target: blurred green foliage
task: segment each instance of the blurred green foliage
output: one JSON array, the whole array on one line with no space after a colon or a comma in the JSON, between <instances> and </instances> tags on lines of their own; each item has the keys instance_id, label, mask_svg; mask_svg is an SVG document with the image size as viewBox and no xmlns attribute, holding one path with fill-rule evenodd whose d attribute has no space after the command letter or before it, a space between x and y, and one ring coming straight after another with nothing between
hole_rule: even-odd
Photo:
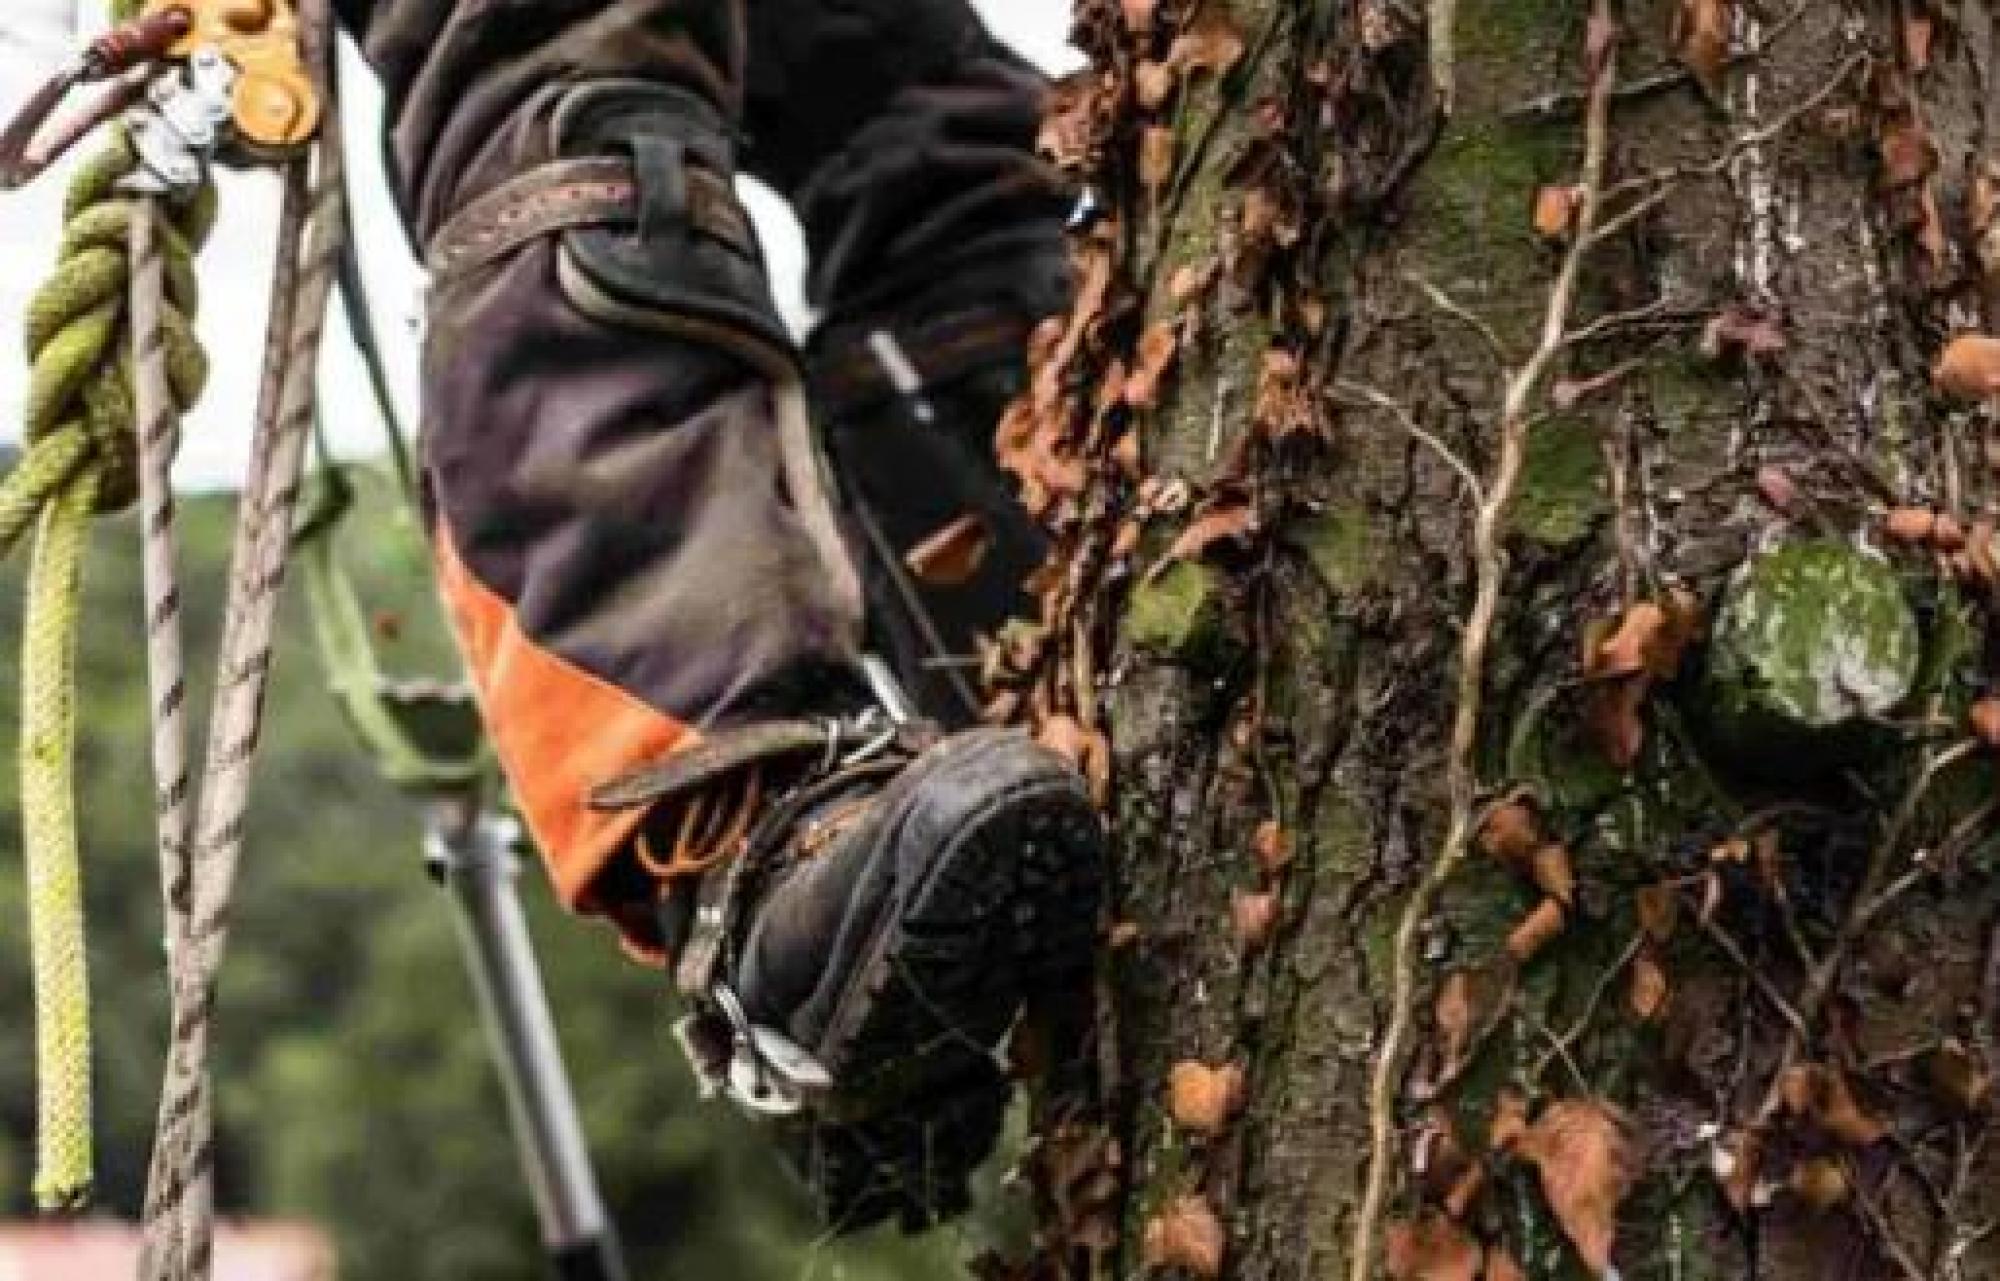
<instances>
[{"instance_id":1,"label":"blurred green foliage","mask_svg":"<svg viewBox=\"0 0 2000 1281\"><path fill-rule=\"evenodd\" d=\"M345 1277L405 1281L511 1281L542 1276L536 1234L445 898L424 877L415 807L375 778L324 688L298 591L291 594L221 1009L219 1191L228 1214L312 1218L336 1235ZM838 1244L824 1243L758 1132L721 1105L700 1105L671 1040L664 979L622 960L608 932L563 916L532 868L522 881L602 1180L641 1278L888 1280L957 1275L969 1242L953 1230L914 1243L886 1234ZM88 564L88 607L80 654L80 767L96 1017L101 1199L105 1211L135 1218L141 1197L166 1025L158 875L153 844L136 530L129 518L102 524ZM451 655L433 604L422 540L386 481L366 476L361 509L341 532L342 555L375 616L385 663L398 675L450 674ZM32 1022L14 770L0 776L0 1211L26 1213L33 1126ZM184 504L181 536L197 709L204 703L233 531L233 504L207 497ZM0 740L11 760L17 723L21 561L0 569Z\"/></svg>"}]
</instances>

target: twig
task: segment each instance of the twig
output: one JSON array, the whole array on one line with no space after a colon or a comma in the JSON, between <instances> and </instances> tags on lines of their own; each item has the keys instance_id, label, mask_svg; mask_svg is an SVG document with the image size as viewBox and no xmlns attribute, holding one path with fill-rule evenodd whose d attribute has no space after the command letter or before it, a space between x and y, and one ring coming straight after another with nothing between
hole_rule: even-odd
<instances>
[{"instance_id":1,"label":"twig","mask_svg":"<svg viewBox=\"0 0 2000 1281\"><path fill-rule=\"evenodd\" d=\"M1405 272L1404 279L1423 293L1436 308L1462 323L1480 336L1497 364L1504 370L1511 364L1511 359L1496 331L1483 319L1424 277L1414 272Z\"/></svg>"},{"instance_id":2,"label":"twig","mask_svg":"<svg viewBox=\"0 0 2000 1281\"><path fill-rule=\"evenodd\" d=\"M1394 1146L1397 1097L1414 1026L1420 933L1442 890L1466 857L1474 832L1478 791L1476 749L1483 708L1488 654L1506 580L1504 543L1509 515L1526 458L1530 402L1563 345L1600 206L1609 145L1610 89L1616 77L1617 37L1609 0L1592 0L1590 23L1609 34L1603 56L1592 70L1575 236L1550 292L1537 349L1509 380L1501 406L1499 452L1474 524L1475 599L1461 638L1455 712L1446 773L1449 813L1446 834L1433 862L1403 908L1394 943L1391 1012L1374 1066L1369 1097L1370 1156L1348 1257L1350 1281L1370 1281L1387 1201Z\"/></svg>"},{"instance_id":3,"label":"twig","mask_svg":"<svg viewBox=\"0 0 2000 1281\"><path fill-rule=\"evenodd\" d=\"M1484 488L1477 474L1445 443L1419 424L1401 403L1378 388L1341 378L1333 384L1333 391L1363 401L1390 414L1408 434L1431 449L1438 457L1454 470L1466 486L1474 504L1484 505Z\"/></svg>"}]
</instances>

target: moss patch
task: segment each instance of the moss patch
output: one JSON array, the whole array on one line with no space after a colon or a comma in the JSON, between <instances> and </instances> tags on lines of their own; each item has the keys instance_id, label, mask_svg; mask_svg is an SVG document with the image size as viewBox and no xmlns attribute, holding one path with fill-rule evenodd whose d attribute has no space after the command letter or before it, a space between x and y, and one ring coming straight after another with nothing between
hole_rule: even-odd
<instances>
[{"instance_id":1,"label":"moss patch","mask_svg":"<svg viewBox=\"0 0 2000 1281\"><path fill-rule=\"evenodd\" d=\"M1213 569L1194 561L1180 561L1134 589L1127 608L1125 623L1126 637L1136 646L1170 657L1193 671L1212 671L1227 661L1230 645L1221 583Z\"/></svg>"},{"instance_id":2,"label":"moss patch","mask_svg":"<svg viewBox=\"0 0 2000 1281\"><path fill-rule=\"evenodd\" d=\"M1729 748L1770 756L1792 745L1836 745L1870 720L1887 714L1904 702L1916 686L1922 654L1921 634L1914 612L1894 569L1884 561L1843 544L1823 541L1790 545L1761 557L1741 571L1729 591L1718 620L1707 682L1709 702Z\"/></svg>"},{"instance_id":3,"label":"moss patch","mask_svg":"<svg viewBox=\"0 0 2000 1281\"><path fill-rule=\"evenodd\" d=\"M1557 548L1570 546L1588 535L1594 523L1608 511L1609 504L1597 429L1585 419L1561 418L1544 425L1531 434L1514 511L1515 528L1538 543Z\"/></svg>"},{"instance_id":4,"label":"moss patch","mask_svg":"<svg viewBox=\"0 0 2000 1281\"><path fill-rule=\"evenodd\" d=\"M1355 596L1379 582L1382 563L1368 515L1358 507L1342 506L1299 522L1286 531L1285 540L1302 552L1318 576L1335 594L1345 597Z\"/></svg>"}]
</instances>

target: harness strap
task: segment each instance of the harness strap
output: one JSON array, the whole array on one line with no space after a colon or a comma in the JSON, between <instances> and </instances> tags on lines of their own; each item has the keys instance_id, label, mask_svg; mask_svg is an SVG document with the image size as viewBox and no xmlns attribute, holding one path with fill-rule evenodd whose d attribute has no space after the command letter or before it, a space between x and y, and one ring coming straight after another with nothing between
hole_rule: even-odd
<instances>
[{"instance_id":1,"label":"harness strap","mask_svg":"<svg viewBox=\"0 0 2000 1281\"><path fill-rule=\"evenodd\" d=\"M639 226L645 213L642 187L634 160L627 155L557 160L519 174L468 204L432 239L426 253L427 266L439 282L495 260L529 242L555 232L609 226ZM720 175L692 165L682 167L688 222L696 229L747 256L756 254L755 232L730 183Z\"/></svg>"}]
</instances>

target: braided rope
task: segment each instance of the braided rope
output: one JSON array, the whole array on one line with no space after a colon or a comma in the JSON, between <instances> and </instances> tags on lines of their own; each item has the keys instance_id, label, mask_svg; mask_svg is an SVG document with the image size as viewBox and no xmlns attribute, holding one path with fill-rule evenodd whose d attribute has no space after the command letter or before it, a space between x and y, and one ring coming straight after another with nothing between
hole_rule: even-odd
<instances>
[{"instance_id":1,"label":"braided rope","mask_svg":"<svg viewBox=\"0 0 2000 1281\"><path fill-rule=\"evenodd\" d=\"M88 517L129 506L138 488L130 370L123 354L134 206L117 187L139 164L128 137L117 130L106 148L82 167L70 184L55 271L30 304L25 331L31 367L25 429L27 455L0 486L0 556L9 552L33 527L37 542L29 584L23 660L22 803L37 1016L38 1126L36 1198L45 1209L76 1208L89 1200L93 1157L88 983L74 795L74 655ZM191 255L212 222L213 193L180 207L159 236L162 280L158 346L168 393L182 407L193 402L206 378L206 366L188 318L197 302Z\"/></svg>"},{"instance_id":2,"label":"braided rope","mask_svg":"<svg viewBox=\"0 0 2000 1281\"><path fill-rule=\"evenodd\" d=\"M144 1275L166 1281L206 1278L211 1269L214 1215L212 1094L208 1061L220 969L227 947L231 904L241 857L252 772L273 661L278 603L292 547L303 466L315 419L318 355L345 228L344 181L337 109L323 117L297 280L283 279L273 337L284 344L267 352L265 404L260 408L251 468L241 506L191 861L193 895L185 950L174 958L173 1036L148 1202L163 1224L178 1221L178 1251L146 1259ZM331 102L332 18L328 0L305 0L300 7L304 59ZM280 244L281 262L301 252L295 236ZM289 205L300 171L296 166L287 188Z\"/></svg>"}]
</instances>

